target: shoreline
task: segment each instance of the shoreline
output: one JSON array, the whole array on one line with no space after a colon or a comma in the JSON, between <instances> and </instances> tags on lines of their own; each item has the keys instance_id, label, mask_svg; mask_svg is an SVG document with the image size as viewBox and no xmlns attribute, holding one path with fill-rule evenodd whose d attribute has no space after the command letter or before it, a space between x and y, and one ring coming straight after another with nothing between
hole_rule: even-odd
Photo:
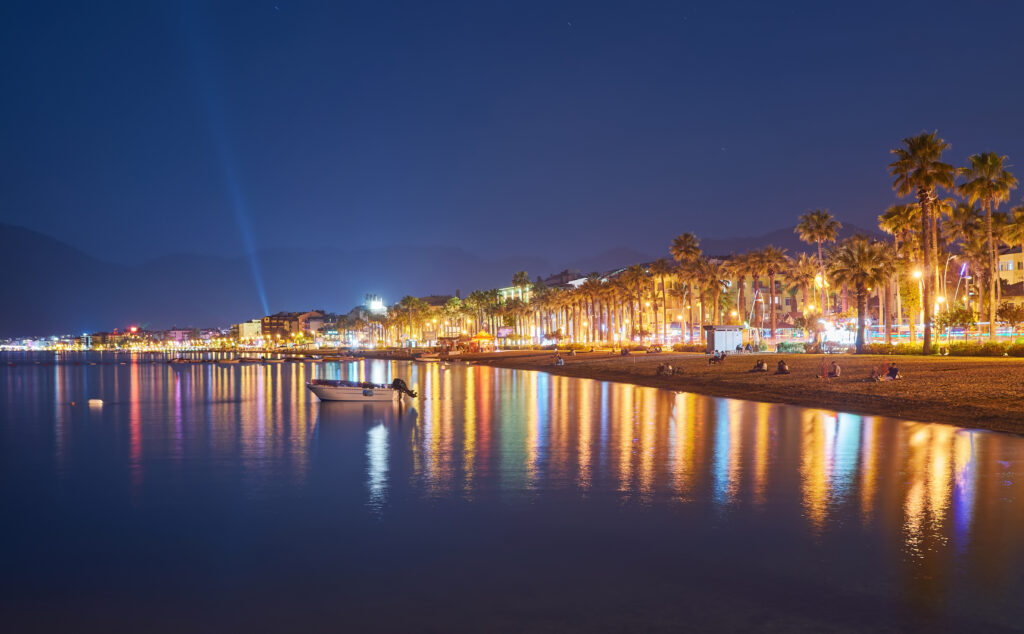
<instances>
[{"instance_id":1,"label":"shoreline","mask_svg":"<svg viewBox=\"0 0 1024 634\"><path fill-rule=\"evenodd\" d=\"M728 398L777 403L865 415L885 416L926 423L940 423L982 430L1024 434L1024 360L1012 358L922 357L870 355L740 354L729 356L721 365L709 366L703 353L636 353L623 357L605 352L581 353L574 357L563 355L565 366L554 366L551 351L510 351L465 355L466 359L478 364L511 369L537 370L556 375L622 383ZM871 370L891 361L896 362L904 378L898 381L865 381ZM817 379L823 362L837 361L843 370L839 379ZM681 375L657 376L657 365L666 362L683 371ZM772 375L778 359L784 357L793 373L787 375ZM747 372L760 357L767 360L771 373Z\"/></svg>"}]
</instances>

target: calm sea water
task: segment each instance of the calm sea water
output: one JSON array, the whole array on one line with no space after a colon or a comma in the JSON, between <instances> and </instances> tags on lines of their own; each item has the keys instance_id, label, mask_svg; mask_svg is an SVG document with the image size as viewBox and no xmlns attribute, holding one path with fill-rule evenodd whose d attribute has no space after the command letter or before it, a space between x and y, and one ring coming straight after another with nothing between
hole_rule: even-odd
<instances>
[{"instance_id":1,"label":"calm sea water","mask_svg":"<svg viewBox=\"0 0 1024 634\"><path fill-rule=\"evenodd\" d=\"M220 365L171 366L132 356L6 356L0 357L0 610L4 631L251 631L414 632L765 631L1012 631L1024 627L1024 438L970 430L490 368L375 361L348 364ZM404 378L422 394L412 407L317 402L303 384L314 377Z\"/></svg>"}]
</instances>

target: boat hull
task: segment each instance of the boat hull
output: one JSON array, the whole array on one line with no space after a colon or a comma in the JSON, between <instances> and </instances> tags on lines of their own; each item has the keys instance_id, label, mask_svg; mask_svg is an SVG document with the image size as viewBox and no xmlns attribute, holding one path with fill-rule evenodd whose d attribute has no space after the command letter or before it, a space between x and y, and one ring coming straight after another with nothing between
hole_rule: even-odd
<instances>
[{"instance_id":1,"label":"boat hull","mask_svg":"<svg viewBox=\"0 0 1024 634\"><path fill-rule=\"evenodd\" d=\"M307 383L307 388L322 401L376 402L393 402L398 399L399 392L388 387L375 387L371 388L343 386L316 385Z\"/></svg>"}]
</instances>

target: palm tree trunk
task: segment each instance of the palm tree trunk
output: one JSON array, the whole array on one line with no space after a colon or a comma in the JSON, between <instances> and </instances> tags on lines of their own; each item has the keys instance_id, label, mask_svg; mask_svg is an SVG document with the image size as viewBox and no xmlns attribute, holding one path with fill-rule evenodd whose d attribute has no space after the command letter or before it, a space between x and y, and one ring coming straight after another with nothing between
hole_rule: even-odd
<instances>
[{"instance_id":1,"label":"palm tree trunk","mask_svg":"<svg viewBox=\"0 0 1024 634\"><path fill-rule=\"evenodd\" d=\"M662 345L667 345L667 296L665 284L665 277L661 275L662 293L662 310L663 314L662 327Z\"/></svg>"},{"instance_id":2,"label":"palm tree trunk","mask_svg":"<svg viewBox=\"0 0 1024 634\"><path fill-rule=\"evenodd\" d=\"M865 319L867 292L862 288L858 288L856 293L857 297L857 327L856 350L858 354L863 352L865 337Z\"/></svg>"},{"instance_id":3,"label":"palm tree trunk","mask_svg":"<svg viewBox=\"0 0 1024 634\"><path fill-rule=\"evenodd\" d=\"M688 281L686 285L687 307L688 311L687 332L686 341L692 343L693 317L693 306L692 281Z\"/></svg>"},{"instance_id":4,"label":"palm tree trunk","mask_svg":"<svg viewBox=\"0 0 1024 634\"><path fill-rule=\"evenodd\" d=\"M995 261L995 249L993 236L992 213L992 201L987 199L985 203L986 219L986 226L988 245L989 298L988 307L989 331L989 341L996 341L995 320L996 280L998 274L996 270Z\"/></svg>"},{"instance_id":5,"label":"palm tree trunk","mask_svg":"<svg viewBox=\"0 0 1024 634\"><path fill-rule=\"evenodd\" d=\"M925 269L922 273L923 292L921 297L924 320L923 354L930 355L932 339L931 322L932 318L931 309L931 299L932 285L930 265L931 251L930 237L931 233L931 191L923 188L918 190L918 198L922 214L922 247L925 263Z\"/></svg>"}]
</instances>

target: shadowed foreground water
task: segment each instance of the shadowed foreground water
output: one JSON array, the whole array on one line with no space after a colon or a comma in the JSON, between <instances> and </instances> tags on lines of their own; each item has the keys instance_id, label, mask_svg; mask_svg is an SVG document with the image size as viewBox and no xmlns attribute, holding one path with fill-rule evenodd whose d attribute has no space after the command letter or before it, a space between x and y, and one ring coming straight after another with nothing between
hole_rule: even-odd
<instances>
[{"instance_id":1,"label":"shadowed foreground water","mask_svg":"<svg viewBox=\"0 0 1024 634\"><path fill-rule=\"evenodd\" d=\"M52 357L7 354L0 369L0 506L3 510L0 606L5 631L724 631L1009 631L1024 627L1024 439L1007 435L483 367L396 363L170 366L131 356ZM412 408L318 402L303 386L312 377L406 378L422 394Z\"/></svg>"}]
</instances>

